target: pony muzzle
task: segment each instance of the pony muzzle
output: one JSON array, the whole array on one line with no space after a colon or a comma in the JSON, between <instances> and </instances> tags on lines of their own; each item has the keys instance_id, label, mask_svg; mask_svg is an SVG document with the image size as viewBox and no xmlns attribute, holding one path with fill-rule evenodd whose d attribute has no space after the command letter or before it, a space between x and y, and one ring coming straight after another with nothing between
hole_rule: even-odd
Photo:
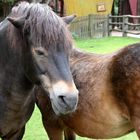
<instances>
[{"instance_id":1,"label":"pony muzzle","mask_svg":"<svg viewBox=\"0 0 140 140\"><path fill-rule=\"evenodd\" d=\"M77 107L78 101L78 94L79 92L75 86L76 85L72 82L71 84L68 84L62 81L60 81L54 84L53 85L52 89L52 93L50 93L50 96L52 107L54 111L57 115L65 115L67 114L75 111Z\"/></svg>"}]
</instances>

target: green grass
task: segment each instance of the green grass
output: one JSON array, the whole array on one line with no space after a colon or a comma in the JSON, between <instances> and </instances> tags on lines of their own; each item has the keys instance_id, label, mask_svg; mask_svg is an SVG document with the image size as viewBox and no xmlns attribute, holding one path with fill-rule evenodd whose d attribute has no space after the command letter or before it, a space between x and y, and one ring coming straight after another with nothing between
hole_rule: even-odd
<instances>
[{"instance_id":1,"label":"green grass","mask_svg":"<svg viewBox=\"0 0 140 140\"><path fill-rule=\"evenodd\" d=\"M27 124L25 134L23 140L47 140L47 135L44 128L43 129L42 119L41 121L41 116L40 112L37 107L36 107L33 114L31 118Z\"/></svg>"},{"instance_id":2,"label":"green grass","mask_svg":"<svg viewBox=\"0 0 140 140\"><path fill-rule=\"evenodd\" d=\"M77 46L83 50L90 51L88 52L103 53L108 53L116 50L125 46L129 44L132 44L140 41L140 39L136 38L124 37L105 37L107 38L96 39L80 40L76 40L76 44L75 42L76 46Z\"/></svg>"},{"instance_id":3,"label":"green grass","mask_svg":"<svg viewBox=\"0 0 140 140\"><path fill-rule=\"evenodd\" d=\"M75 44L80 48L87 51L91 52L102 53L106 53L114 51L120 48L129 44L130 44L134 43L139 42L140 39L132 38L113 37L109 37L109 38L96 39L88 40L76 40L76 42ZM36 106L36 108L29 122L27 123L26 132L24 136L23 140L48 140L47 137L47 135L44 129L43 128L41 121L41 116L39 111ZM118 139L112 139L115 140L138 140L135 133L131 133L131 134L125 136ZM77 137L77 140L88 140L90 139L86 138Z\"/></svg>"}]
</instances>

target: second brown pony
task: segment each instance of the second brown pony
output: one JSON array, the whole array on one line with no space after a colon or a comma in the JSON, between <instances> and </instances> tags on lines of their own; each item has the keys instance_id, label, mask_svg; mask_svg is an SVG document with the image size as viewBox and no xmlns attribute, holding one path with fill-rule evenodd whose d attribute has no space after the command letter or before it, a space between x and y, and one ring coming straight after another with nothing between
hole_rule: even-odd
<instances>
[{"instance_id":1,"label":"second brown pony","mask_svg":"<svg viewBox=\"0 0 140 140\"><path fill-rule=\"evenodd\" d=\"M36 94L37 104L42 114L43 122L45 128L49 136L50 140L62 140L62 132L65 131L65 140L75 140L75 133L81 136L86 137L98 139L105 139L119 137L129 133L135 130L140 140L140 44L134 44L126 47L116 52L109 54L101 55L82 52L74 49L71 55L71 70L73 75L74 81L79 91L79 101L77 109L74 113L68 115L56 116L53 111L48 97L44 94L41 88L36 89Z\"/></svg>"}]
</instances>

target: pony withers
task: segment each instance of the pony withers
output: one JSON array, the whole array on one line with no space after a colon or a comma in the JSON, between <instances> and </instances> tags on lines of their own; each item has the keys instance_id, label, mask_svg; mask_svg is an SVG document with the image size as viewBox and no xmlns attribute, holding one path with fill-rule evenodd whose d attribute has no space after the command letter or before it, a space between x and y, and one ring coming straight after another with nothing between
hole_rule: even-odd
<instances>
[{"instance_id":1,"label":"pony withers","mask_svg":"<svg viewBox=\"0 0 140 140\"><path fill-rule=\"evenodd\" d=\"M129 133L135 130L139 139L140 139L140 81L140 43L127 46L113 53L109 54L100 54L88 53L73 49L70 59L70 64L73 77L76 85L79 91L79 100L76 112L61 116L56 116L53 111L50 103L50 99L44 94L41 88L35 89L37 104L42 114L43 123L48 135L51 140L61 140L63 139L62 135L64 130L65 140L75 140L75 134L85 137L97 139L106 139L119 137Z\"/></svg>"},{"instance_id":2,"label":"pony withers","mask_svg":"<svg viewBox=\"0 0 140 140\"><path fill-rule=\"evenodd\" d=\"M69 66L69 55L72 48L72 41L71 36L65 25L65 22L52 11L47 5L37 4L30 4L26 2L22 2L13 8L9 16L5 20L0 23L0 137L4 140L18 140L22 139L24 132L26 122L28 121L33 111L35 102L34 97L33 89L34 85L38 85L42 87L45 92L46 89L52 104L53 109L56 114L66 114L71 112L75 110L77 105L78 97L78 92L73 81ZM67 19L65 16L65 21L69 20L69 16Z\"/></svg>"}]
</instances>

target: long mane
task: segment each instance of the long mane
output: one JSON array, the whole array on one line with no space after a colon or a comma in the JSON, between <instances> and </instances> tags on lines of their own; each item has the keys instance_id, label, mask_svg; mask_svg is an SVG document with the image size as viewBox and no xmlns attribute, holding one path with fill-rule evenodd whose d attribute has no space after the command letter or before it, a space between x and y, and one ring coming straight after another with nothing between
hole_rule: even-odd
<instances>
[{"instance_id":1,"label":"long mane","mask_svg":"<svg viewBox=\"0 0 140 140\"><path fill-rule=\"evenodd\" d=\"M35 44L38 46L43 46L47 48L53 46L53 49L58 49L56 48L61 44L64 50L64 46L72 46L67 44L70 43L71 45L71 36L63 20L53 12L51 8L47 5L45 5L37 3L36 4L34 3L30 4L27 2L22 2L17 5L18 6L13 7L13 8L10 15L12 17L26 17L27 20L26 21L24 27L24 31L28 29L30 30L31 39L34 40L34 46ZM58 43L59 41L59 45Z\"/></svg>"}]
</instances>

